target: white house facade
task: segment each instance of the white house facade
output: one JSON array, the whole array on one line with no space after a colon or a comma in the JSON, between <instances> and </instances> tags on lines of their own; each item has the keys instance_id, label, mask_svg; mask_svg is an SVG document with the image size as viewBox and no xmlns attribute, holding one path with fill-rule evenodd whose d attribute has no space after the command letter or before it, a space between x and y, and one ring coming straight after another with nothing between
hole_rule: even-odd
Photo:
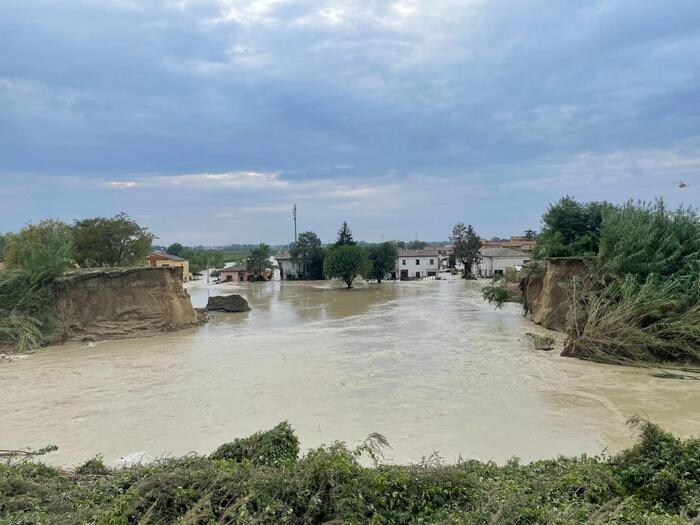
<instances>
[{"instance_id":1,"label":"white house facade","mask_svg":"<svg viewBox=\"0 0 700 525\"><path fill-rule=\"evenodd\" d=\"M523 265L532 259L532 254L506 248L499 247L497 248L482 248L480 254L481 259L476 269L476 274L480 277L490 278L499 275L504 275L507 269L515 269L519 270Z\"/></svg>"},{"instance_id":2,"label":"white house facade","mask_svg":"<svg viewBox=\"0 0 700 525\"><path fill-rule=\"evenodd\" d=\"M395 270L392 274L392 279L418 279L437 276L439 269L439 254L437 249L409 250L405 250L399 249L396 261Z\"/></svg>"},{"instance_id":3,"label":"white house facade","mask_svg":"<svg viewBox=\"0 0 700 525\"><path fill-rule=\"evenodd\" d=\"M279 268L280 280L294 280L300 278L303 272L300 264L296 261L292 259L291 255L287 252L283 252L276 256L276 258Z\"/></svg>"}]
</instances>

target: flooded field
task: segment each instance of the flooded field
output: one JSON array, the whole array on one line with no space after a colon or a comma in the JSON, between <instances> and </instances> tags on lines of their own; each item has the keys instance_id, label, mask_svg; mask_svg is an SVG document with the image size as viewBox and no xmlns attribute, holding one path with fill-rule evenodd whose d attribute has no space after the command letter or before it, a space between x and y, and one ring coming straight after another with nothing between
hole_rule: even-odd
<instances>
[{"instance_id":1,"label":"flooded field","mask_svg":"<svg viewBox=\"0 0 700 525\"><path fill-rule=\"evenodd\" d=\"M416 462L436 451L449 462L461 457L503 462L515 454L526 460L620 449L634 439L624 421L639 413L681 435L700 434L700 382L654 378L648 370L599 365L561 357L555 352L535 351L526 344L526 331L545 332L522 318L518 304L498 311L481 300L478 283L446 280L440 281L386 283L345 291L330 283L268 283L193 287L190 291L195 306L205 306L208 294L242 293L254 309L244 314L217 314L207 326L157 337L54 347L14 362L0 363L0 448L38 447L56 443L60 450L46 459L55 463L73 464L101 452L109 463L143 454L152 457L213 450L219 444L272 426L285 419L292 423L306 448L340 439L355 444L374 431L385 435L394 448L386 452L388 462Z\"/></svg>"}]
</instances>

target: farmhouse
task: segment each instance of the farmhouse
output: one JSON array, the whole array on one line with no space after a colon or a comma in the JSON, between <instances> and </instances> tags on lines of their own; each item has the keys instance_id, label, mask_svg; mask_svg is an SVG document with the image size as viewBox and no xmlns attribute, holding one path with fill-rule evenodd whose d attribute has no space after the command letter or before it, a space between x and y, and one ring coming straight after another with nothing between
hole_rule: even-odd
<instances>
[{"instance_id":1,"label":"farmhouse","mask_svg":"<svg viewBox=\"0 0 700 525\"><path fill-rule=\"evenodd\" d=\"M481 248L480 255L481 259L476 268L476 274L480 277L485 277L489 278L498 275L503 275L508 269L518 269L528 262L532 259L532 255L526 252L502 247L496 247L492 248Z\"/></svg>"},{"instance_id":2,"label":"farmhouse","mask_svg":"<svg viewBox=\"0 0 700 525\"><path fill-rule=\"evenodd\" d=\"M439 268L439 254L437 248L429 248L418 250L398 250L398 255L396 259L395 271L391 273L393 279L399 278L403 280L410 279L418 279L437 276Z\"/></svg>"},{"instance_id":3,"label":"farmhouse","mask_svg":"<svg viewBox=\"0 0 700 525\"><path fill-rule=\"evenodd\" d=\"M292 258L291 254L288 252L281 252L276 257L279 266L280 276L280 280L294 280L303 277L303 270L300 263Z\"/></svg>"},{"instance_id":4,"label":"farmhouse","mask_svg":"<svg viewBox=\"0 0 700 525\"><path fill-rule=\"evenodd\" d=\"M251 271L249 271L245 262L234 265L225 267L219 271L219 282L245 282L253 279L254 275ZM261 275L263 280L272 280L272 271L264 271Z\"/></svg>"},{"instance_id":5,"label":"farmhouse","mask_svg":"<svg viewBox=\"0 0 700 525\"><path fill-rule=\"evenodd\" d=\"M177 256L169 254L163 251L154 251L147 257L148 265L156 267L182 267L182 277L183 281L190 281L192 278L189 268L189 263L187 260Z\"/></svg>"}]
</instances>

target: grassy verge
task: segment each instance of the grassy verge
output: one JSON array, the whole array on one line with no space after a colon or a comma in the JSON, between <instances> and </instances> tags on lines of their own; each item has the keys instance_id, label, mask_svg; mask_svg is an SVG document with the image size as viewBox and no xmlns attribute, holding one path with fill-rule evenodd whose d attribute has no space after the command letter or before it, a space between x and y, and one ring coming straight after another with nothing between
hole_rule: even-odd
<instances>
[{"instance_id":1,"label":"grassy verge","mask_svg":"<svg viewBox=\"0 0 700 525\"><path fill-rule=\"evenodd\" d=\"M504 466L473 461L448 466L430 462L412 466L385 466L376 461L383 439L376 434L355 450L339 444L318 448L299 458L299 444L288 424L282 423L272 430L226 444L209 457L195 455L113 470L106 467L100 458L94 458L70 472L25 460L0 467L0 524L56 523L137 524L301 524L340 523L403 524L415 523L506 524L672 524L697 523L700 500L700 439L681 440L646 422L637 422L641 431L638 444L614 457L560 458L523 465L514 459ZM359 460L364 453L375 459L374 467L363 466Z\"/></svg>"}]
</instances>

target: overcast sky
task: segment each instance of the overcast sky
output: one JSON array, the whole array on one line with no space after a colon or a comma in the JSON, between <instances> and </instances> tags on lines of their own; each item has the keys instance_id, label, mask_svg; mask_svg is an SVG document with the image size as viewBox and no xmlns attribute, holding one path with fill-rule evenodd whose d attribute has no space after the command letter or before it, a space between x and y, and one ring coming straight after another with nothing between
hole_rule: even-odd
<instances>
[{"instance_id":1,"label":"overcast sky","mask_svg":"<svg viewBox=\"0 0 700 525\"><path fill-rule=\"evenodd\" d=\"M291 205L298 204L300 231L313 230L329 241L342 220L347 220L359 239L446 239L455 221L471 222L483 236L520 234L525 228L537 228L546 205L567 193L581 199L652 199L662 195L670 205L700 203L700 2L696 0L516 0L344 1L304 0L1 0L0 11L0 230L12 230L47 217L68 220L127 212L158 235L161 243L214 244L255 242L284 243L292 240ZM680 179L691 185L678 189Z\"/></svg>"}]
</instances>

